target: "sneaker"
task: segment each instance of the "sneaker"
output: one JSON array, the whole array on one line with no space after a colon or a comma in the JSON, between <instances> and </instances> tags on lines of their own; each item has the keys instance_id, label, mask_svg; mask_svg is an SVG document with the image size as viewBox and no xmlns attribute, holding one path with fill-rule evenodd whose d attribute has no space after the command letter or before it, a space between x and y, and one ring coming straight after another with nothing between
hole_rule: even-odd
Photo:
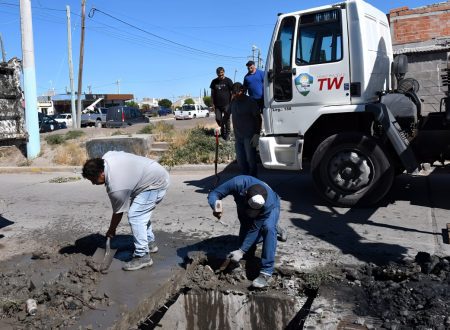
<instances>
[{"instance_id":1,"label":"sneaker","mask_svg":"<svg viewBox=\"0 0 450 330\"><path fill-rule=\"evenodd\" d=\"M258 277L254 280L253 279L252 286L255 288L263 288L267 287L271 284L272 280L272 276L262 273L260 273Z\"/></svg>"},{"instance_id":2,"label":"sneaker","mask_svg":"<svg viewBox=\"0 0 450 330\"><path fill-rule=\"evenodd\" d=\"M131 261L127 262L123 267L123 270L127 271L131 271L140 269L145 267L150 266L154 263L153 262L149 254L147 254L141 257L135 256L134 256Z\"/></svg>"},{"instance_id":3,"label":"sneaker","mask_svg":"<svg viewBox=\"0 0 450 330\"><path fill-rule=\"evenodd\" d=\"M283 242L286 242L287 240L287 231L283 228L278 225L277 226L277 239Z\"/></svg>"},{"instance_id":4,"label":"sneaker","mask_svg":"<svg viewBox=\"0 0 450 330\"><path fill-rule=\"evenodd\" d=\"M157 246L155 241L151 241L148 243L149 251L150 253L154 253L158 252L159 249L158 246Z\"/></svg>"}]
</instances>

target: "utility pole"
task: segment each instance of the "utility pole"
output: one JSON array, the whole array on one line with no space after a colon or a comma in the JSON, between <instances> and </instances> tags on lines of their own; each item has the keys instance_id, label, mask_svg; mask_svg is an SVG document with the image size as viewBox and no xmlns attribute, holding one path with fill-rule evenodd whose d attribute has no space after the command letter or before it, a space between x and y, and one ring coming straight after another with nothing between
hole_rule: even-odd
<instances>
[{"instance_id":1,"label":"utility pole","mask_svg":"<svg viewBox=\"0 0 450 330\"><path fill-rule=\"evenodd\" d=\"M118 80L120 79L116 80L117 88L117 94L120 94L120 80Z\"/></svg>"},{"instance_id":2,"label":"utility pole","mask_svg":"<svg viewBox=\"0 0 450 330\"><path fill-rule=\"evenodd\" d=\"M237 69L235 68L234 72L234 76L233 83L236 82L236 77Z\"/></svg>"},{"instance_id":3,"label":"utility pole","mask_svg":"<svg viewBox=\"0 0 450 330\"><path fill-rule=\"evenodd\" d=\"M0 34L0 46L2 54L2 58L3 62L6 62L6 54L4 48L2 36L1 32Z\"/></svg>"},{"instance_id":4,"label":"utility pole","mask_svg":"<svg viewBox=\"0 0 450 330\"><path fill-rule=\"evenodd\" d=\"M80 52L79 65L78 84L77 107L77 128L81 128L81 110L82 112L81 105L82 83L83 64L84 50L84 44L85 22L85 0L82 0L81 31Z\"/></svg>"},{"instance_id":5,"label":"utility pole","mask_svg":"<svg viewBox=\"0 0 450 330\"><path fill-rule=\"evenodd\" d=\"M29 137L27 144L27 160L35 159L40 152L40 143L38 117L37 104L36 77L35 69L34 48L31 7L31 0L20 0L21 33L22 37L22 48L23 66L24 84L25 106L25 124Z\"/></svg>"},{"instance_id":6,"label":"utility pole","mask_svg":"<svg viewBox=\"0 0 450 330\"><path fill-rule=\"evenodd\" d=\"M68 61L69 69L70 87L71 101L72 123L72 128L77 128L77 122L78 124L77 117L76 109L75 100L74 81L73 74L72 49L71 26L70 6L68 5L66 6L67 22L68 45Z\"/></svg>"}]
</instances>

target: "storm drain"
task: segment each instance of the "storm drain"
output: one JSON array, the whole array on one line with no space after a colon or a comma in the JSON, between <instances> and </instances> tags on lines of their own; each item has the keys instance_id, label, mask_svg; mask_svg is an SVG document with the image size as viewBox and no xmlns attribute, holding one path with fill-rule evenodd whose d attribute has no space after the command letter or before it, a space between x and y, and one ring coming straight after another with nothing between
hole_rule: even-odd
<instances>
[{"instance_id":1,"label":"storm drain","mask_svg":"<svg viewBox=\"0 0 450 330\"><path fill-rule=\"evenodd\" d=\"M216 290L190 290L176 296L141 324L139 328L144 330L157 328L162 329L285 329L302 320L297 315L305 301L295 297L290 297L267 293L247 294L240 292L224 292Z\"/></svg>"}]
</instances>

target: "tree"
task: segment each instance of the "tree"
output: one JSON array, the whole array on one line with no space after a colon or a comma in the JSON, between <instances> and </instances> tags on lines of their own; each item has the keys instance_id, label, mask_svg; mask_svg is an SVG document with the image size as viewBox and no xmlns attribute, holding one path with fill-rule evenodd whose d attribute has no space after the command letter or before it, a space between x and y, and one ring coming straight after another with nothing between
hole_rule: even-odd
<instances>
[{"instance_id":1,"label":"tree","mask_svg":"<svg viewBox=\"0 0 450 330\"><path fill-rule=\"evenodd\" d=\"M150 109L150 105L148 104L143 104L142 106L142 110L145 111L151 110Z\"/></svg>"},{"instance_id":2,"label":"tree","mask_svg":"<svg viewBox=\"0 0 450 330\"><path fill-rule=\"evenodd\" d=\"M186 100L185 98L184 104L195 104L195 101L191 98L187 98Z\"/></svg>"},{"instance_id":3,"label":"tree","mask_svg":"<svg viewBox=\"0 0 450 330\"><path fill-rule=\"evenodd\" d=\"M212 100L210 96L204 96L203 99L203 101L207 107L211 107L212 105Z\"/></svg>"},{"instance_id":4,"label":"tree","mask_svg":"<svg viewBox=\"0 0 450 330\"><path fill-rule=\"evenodd\" d=\"M171 108L172 104L172 102L170 100L166 99L161 99L158 103L159 106L162 107L167 108Z\"/></svg>"},{"instance_id":5,"label":"tree","mask_svg":"<svg viewBox=\"0 0 450 330\"><path fill-rule=\"evenodd\" d=\"M139 108L138 102L137 104L135 101L134 101L129 101L124 103L126 104L124 105L131 107L140 109Z\"/></svg>"}]
</instances>

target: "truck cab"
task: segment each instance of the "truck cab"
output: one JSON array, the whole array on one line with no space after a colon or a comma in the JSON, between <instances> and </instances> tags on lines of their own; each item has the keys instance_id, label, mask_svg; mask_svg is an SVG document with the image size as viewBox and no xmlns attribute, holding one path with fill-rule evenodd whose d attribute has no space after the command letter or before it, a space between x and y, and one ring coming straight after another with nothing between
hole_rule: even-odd
<instances>
[{"instance_id":1,"label":"truck cab","mask_svg":"<svg viewBox=\"0 0 450 330\"><path fill-rule=\"evenodd\" d=\"M394 60L389 25L385 14L371 5L361 0L350 0L340 3L279 15L272 38L267 58L264 87L265 107L263 112L264 126L259 143L260 156L263 166L270 169L301 170L304 162L309 162L313 181L320 195L334 205L347 206L374 204L389 191L395 174L406 170L411 173L418 168L417 154L413 151L415 132L421 128L420 101L412 88L399 91L407 65L406 57L399 57ZM448 147L447 133L442 136L442 149ZM393 75L390 68L395 68Z\"/></svg>"}]
</instances>

